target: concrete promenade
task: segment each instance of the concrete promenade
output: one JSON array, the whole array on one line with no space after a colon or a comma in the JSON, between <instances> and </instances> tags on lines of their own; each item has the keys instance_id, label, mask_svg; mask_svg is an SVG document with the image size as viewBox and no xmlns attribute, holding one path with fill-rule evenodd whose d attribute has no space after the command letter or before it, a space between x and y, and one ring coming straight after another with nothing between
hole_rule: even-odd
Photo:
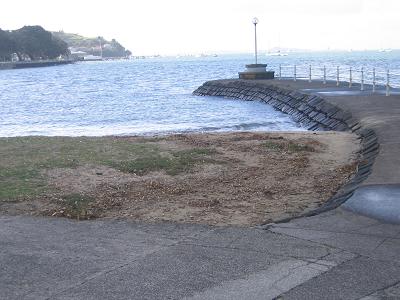
<instances>
[{"instance_id":1,"label":"concrete promenade","mask_svg":"<svg viewBox=\"0 0 400 300\"><path fill-rule=\"evenodd\" d=\"M378 136L381 149L371 175L349 201L354 202L345 209L341 207L319 215L261 228L214 227L198 225L176 224L148 224L125 221L98 220L81 222L63 219L0 216L0 299L275 299L400 299L400 225L386 223L387 211L370 218L351 211L359 211L358 204L364 202L373 210L372 202L381 206L394 205L389 210L395 215L400 215L396 200L400 176L399 160L400 96L373 95L344 87L337 88L333 83L327 84L273 80L258 83L279 85L309 93L316 93L331 102L348 110L367 127L374 129ZM360 212L367 215L375 212Z\"/></svg>"}]
</instances>

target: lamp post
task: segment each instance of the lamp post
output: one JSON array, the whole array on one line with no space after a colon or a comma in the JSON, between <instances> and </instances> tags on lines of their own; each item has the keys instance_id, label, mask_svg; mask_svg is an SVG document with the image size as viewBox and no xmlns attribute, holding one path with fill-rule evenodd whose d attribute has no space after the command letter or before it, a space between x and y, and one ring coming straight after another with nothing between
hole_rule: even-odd
<instances>
[{"instance_id":1,"label":"lamp post","mask_svg":"<svg viewBox=\"0 0 400 300\"><path fill-rule=\"evenodd\" d=\"M254 26L255 30L255 64L259 63L258 62L257 57L257 27L256 27L258 23L259 22L257 18L255 16L252 21L255 27Z\"/></svg>"},{"instance_id":2,"label":"lamp post","mask_svg":"<svg viewBox=\"0 0 400 300\"><path fill-rule=\"evenodd\" d=\"M99 35L98 39L100 48L100 54L102 60L103 58L103 54L102 45L101 38Z\"/></svg>"},{"instance_id":3,"label":"lamp post","mask_svg":"<svg viewBox=\"0 0 400 300\"><path fill-rule=\"evenodd\" d=\"M239 72L239 78L242 79L273 79L274 77L274 71L268 71L266 70L267 64L258 64L257 42L257 28L258 20L255 16L252 21L254 25L255 43L255 64L246 64L246 70L243 72Z\"/></svg>"}]
</instances>

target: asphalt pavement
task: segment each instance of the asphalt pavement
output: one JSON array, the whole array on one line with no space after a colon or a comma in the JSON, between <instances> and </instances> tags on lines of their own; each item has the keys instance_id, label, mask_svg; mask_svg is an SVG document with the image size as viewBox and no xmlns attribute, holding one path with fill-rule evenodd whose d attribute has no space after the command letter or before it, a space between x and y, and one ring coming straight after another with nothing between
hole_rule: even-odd
<instances>
[{"instance_id":1,"label":"asphalt pavement","mask_svg":"<svg viewBox=\"0 0 400 300\"><path fill-rule=\"evenodd\" d=\"M263 228L216 227L171 223L151 224L106 220L80 221L52 218L22 217L0 217L0 299L272 299L281 295L285 299L358 299L380 293L400 294L400 226L387 224L339 209L321 215Z\"/></svg>"}]
</instances>

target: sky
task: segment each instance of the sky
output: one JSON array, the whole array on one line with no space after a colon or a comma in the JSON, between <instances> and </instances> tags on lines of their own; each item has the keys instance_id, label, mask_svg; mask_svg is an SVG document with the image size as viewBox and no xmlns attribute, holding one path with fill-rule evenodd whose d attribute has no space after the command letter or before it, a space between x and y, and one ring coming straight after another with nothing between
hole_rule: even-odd
<instances>
[{"instance_id":1,"label":"sky","mask_svg":"<svg viewBox=\"0 0 400 300\"><path fill-rule=\"evenodd\" d=\"M361 50L391 48L400 48L399 32L400 28L400 0L163 0L114 0L110 1L70 0L61 2L52 0L27 0L11 1L1 0L0 15L0 28L4 30L16 29L26 25L41 25L47 30L75 33L90 37L101 36L107 39L115 38L135 55L152 55L156 54L167 55L234 52L239 53L252 52L254 48L254 26L251 22L254 16L260 20L257 26L258 40L258 48L262 51L275 47L317 50Z\"/></svg>"}]
</instances>

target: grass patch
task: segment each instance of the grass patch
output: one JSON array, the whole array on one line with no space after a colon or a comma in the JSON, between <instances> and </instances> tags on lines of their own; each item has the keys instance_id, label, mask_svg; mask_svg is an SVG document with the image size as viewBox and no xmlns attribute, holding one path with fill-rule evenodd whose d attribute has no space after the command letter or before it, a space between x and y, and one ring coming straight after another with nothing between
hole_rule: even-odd
<instances>
[{"instance_id":1,"label":"grass patch","mask_svg":"<svg viewBox=\"0 0 400 300\"><path fill-rule=\"evenodd\" d=\"M287 142L266 141L263 146L270 150L274 151L291 152L293 153L298 152L315 152L315 148L312 147L306 144L299 143L295 143L291 141Z\"/></svg>"},{"instance_id":2,"label":"grass patch","mask_svg":"<svg viewBox=\"0 0 400 300\"><path fill-rule=\"evenodd\" d=\"M312 147L308 145L304 144L299 144L290 142L288 145L288 151L291 152L315 152L315 149Z\"/></svg>"},{"instance_id":3,"label":"grass patch","mask_svg":"<svg viewBox=\"0 0 400 300\"><path fill-rule=\"evenodd\" d=\"M194 149L169 153L169 155L162 155L157 153L142 157L129 161L116 162L111 163L112 166L122 171L139 175L143 175L151 171L156 171L163 170L170 175L176 175L182 172L187 172L197 164L212 161L207 157L213 153L213 151L209 149L200 148L202 149Z\"/></svg>"},{"instance_id":4,"label":"grass patch","mask_svg":"<svg viewBox=\"0 0 400 300\"><path fill-rule=\"evenodd\" d=\"M42 177L38 170L34 170L28 167L21 167L19 168L6 168L0 169L0 200L14 200L18 198L23 197L35 196L41 194L45 189L45 182Z\"/></svg>"},{"instance_id":5,"label":"grass patch","mask_svg":"<svg viewBox=\"0 0 400 300\"><path fill-rule=\"evenodd\" d=\"M270 141L268 141L264 143L264 145L267 149L271 150L278 151L284 150L284 144Z\"/></svg>"},{"instance_id":6,"label":"grass patch","mask_svg":"<svg viewBox=\"0 0 400 300\"><path fill-rule=\"evenodd\" d=\"M100 165L109 166L122 171L142 175L154 170L165 170L168 174L173 175L190 170L194 165L211 161L209 155L213 154L213 149L198 148L181 151L166 150L150 139L133 139L119 137L17 137L15 138L0 138L0 196L0 201L12 201L17 199L40 195L49 190L45 175L46 170L57 168L74 168L84 165Z\"/></svg>"}]
</instances>

